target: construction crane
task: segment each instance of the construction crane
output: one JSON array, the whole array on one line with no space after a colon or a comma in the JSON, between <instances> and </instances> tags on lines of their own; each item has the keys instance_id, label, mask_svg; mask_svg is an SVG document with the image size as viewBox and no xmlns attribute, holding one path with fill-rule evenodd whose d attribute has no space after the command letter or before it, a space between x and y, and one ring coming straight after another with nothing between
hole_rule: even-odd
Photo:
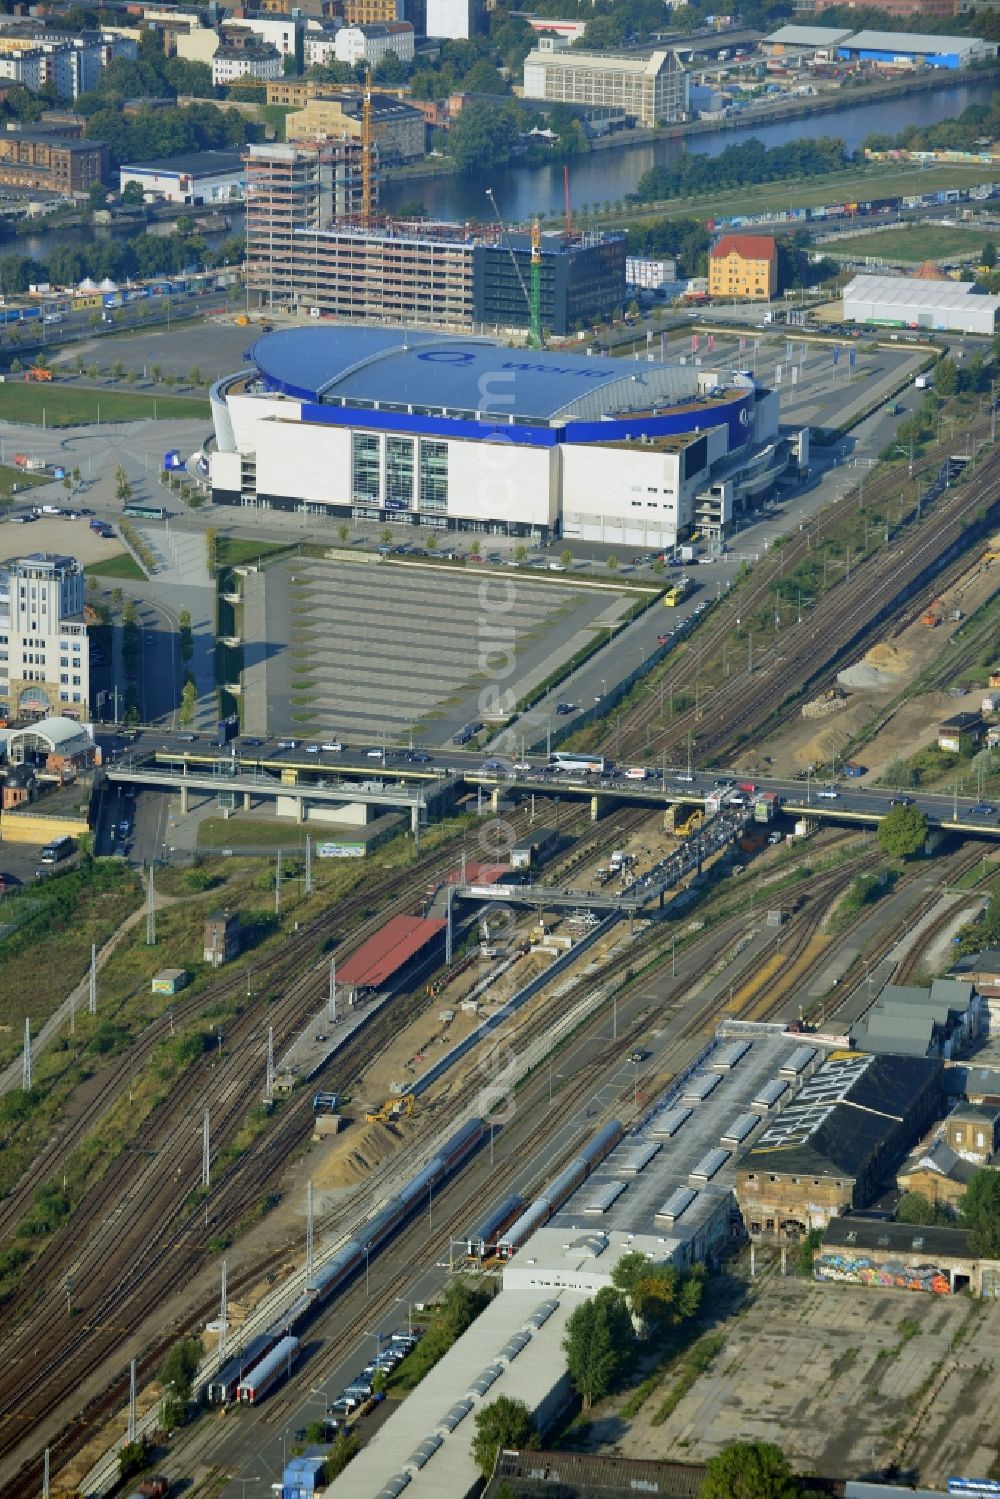
<instances>
[{"instance_id":1,"label":"construction crane","mask_svg":"<svg viewBox=\"0 0 1000 1499\"><path fill-rule=\"evenodd\" d=\"M529 347L542 349L540 301L541 251L541 234L539 222L535 220L532 227L531 244L531 294L526 285L517 256L508 239L506 227L501 215L492 189L488 188L485 193L491 203L501 231L501 240L508 250L529 315Z\"/></svg>"},{"instance_id":2,"label":"construction crane","mask_svg":"<svg viewBox=\"0 0 1000 1499\"><path fill-rule=\"evenodd\" d=\"M372 124L372 72L369 67L366 71L362 113L362 195L361 218L362 226L366 229L371 229L373 214L373 165L372 161L373 147Z\"/></svg>"}]
</instances>

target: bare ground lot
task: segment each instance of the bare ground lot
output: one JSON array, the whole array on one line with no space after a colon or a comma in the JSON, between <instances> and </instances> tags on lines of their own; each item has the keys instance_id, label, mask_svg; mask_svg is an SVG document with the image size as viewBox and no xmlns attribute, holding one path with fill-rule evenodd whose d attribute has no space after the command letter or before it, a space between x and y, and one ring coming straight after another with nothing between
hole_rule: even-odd
<instances>
[{"instance_id":1,"label":"bare ground lot","mask_svg":"<svg viewBox=\"0 0 1000 1499\"><path fill-rule=\"evenodd\" d=\"M609 1402L595 1413L594 1436L613 1431L616 1450L625 1455L703 1461L736 1439L779 1442L798 1471L838 1477L858 1477L880 1471L896 1460L908 1481L943 1489L950 1474L989 1474L1000 1449L995 1406L996 1372L1000 1355L1000 1304L911 1292L816 1284L810 1280L783 1277L768 1265L742 1313L722 1323L725 1342L719 1355L660 1426L651 1420L673 1381L670 1375L627 1428L615 1420L615 1403Z\"/></svg>"},{"instance_id":2,"label":"bare ground lot","mask_svg":"<svg viewBox=\"0 0 1000 1499\"><path fill-rule=\"evenodd\" d=\"M955 586L937 597L935 608L945 621L933 630L917 620L896 634L876 643L840 673L840 683L847 695L840 710L818 719L800 718L789 721L772 739L759 746L761 756L770 756L775 775L792 775L796 770L842 755L845 745L946 651L961 621L953 622L946 617L956 609L968 617L1000 587L1000 564L982 565L979 550L975 561ZM979 689L958 698L943 690L911 697L856 757L869 768L869 780L879 776L892 761L910 754L933 740L933 724L960 711L979 711L984 691Z\"/></svg>"}]
</instances>

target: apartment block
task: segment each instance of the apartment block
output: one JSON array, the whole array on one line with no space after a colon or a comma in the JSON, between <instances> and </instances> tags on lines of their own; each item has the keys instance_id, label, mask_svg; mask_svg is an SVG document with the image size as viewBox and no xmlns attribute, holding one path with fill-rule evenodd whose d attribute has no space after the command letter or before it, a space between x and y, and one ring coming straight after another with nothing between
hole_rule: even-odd
<instances>
[{"instance_id":1,"label":"apartment block","mask_svg":"<svg viewBox=\"0 0 1000 1499\"><path fill-rule=\"evenodd\" d=\"M108 146L103 142L59 137L39 131L23 130L0 134L0 183L67 194L86 194L92 185L107 181L109 166Z\"/></svg>"},{"instance_id":2,"label":"apartment block","mask_svg":"<svg viewBox=\"0 0 1000 1499\"><path fill-rule=\"evenodd\" d=\"M83 620L85 578L82 565L73 557L38 552L8 561L0 570L0 715L8 719L57 715L85 720L90 717L89 685L90 675L88 632Z\"/></svg>"},{"instance_id":3,"label":"apartment block","mask_svg":"<svg viewBox=\"0 0 1000 1499\"><path fill-rule=\"evenodd\" d=\"M689 109L689 79L673 52L655 51L649 56L596 52L567 47L559 38L543 37L524 61L524 98L613 108L647 126L684 119Z\"/></svg>"},{"instance_id":4,"label":"apartment block","mask_svg":"<svg viewBox=\"0 0 1000 1499\"><path fill-rule=\"evenodd\" d=\"M423 156L426 148L426 127L423 112L389 95L373 93L371 104L372 137L381 161L407 161ZM286 118L286 135L288 140L329 139L350 138L360 142L363 123L363 98L360 92L343 92L333 97L312 99L301 109Z\"/></svg>"}]
</instances>

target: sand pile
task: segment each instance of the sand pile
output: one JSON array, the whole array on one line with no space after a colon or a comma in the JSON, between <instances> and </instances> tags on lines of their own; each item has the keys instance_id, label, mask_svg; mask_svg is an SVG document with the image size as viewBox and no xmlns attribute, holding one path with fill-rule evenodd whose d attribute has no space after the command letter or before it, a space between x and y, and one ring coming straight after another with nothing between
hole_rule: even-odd
<instances>
[{"instance_id":1,"label":"sand pile","mask_svg":"<svg viewBox=\"0 0 1000 1499\"><path fill-rule=\"evenodd\" d=\"M865 654L860 661L838 673L837 680L841 686L868 690L894 689L901 685L910 671L910 653L900 648L898 644L880 642Z\"/></svg>"}]
</instances>

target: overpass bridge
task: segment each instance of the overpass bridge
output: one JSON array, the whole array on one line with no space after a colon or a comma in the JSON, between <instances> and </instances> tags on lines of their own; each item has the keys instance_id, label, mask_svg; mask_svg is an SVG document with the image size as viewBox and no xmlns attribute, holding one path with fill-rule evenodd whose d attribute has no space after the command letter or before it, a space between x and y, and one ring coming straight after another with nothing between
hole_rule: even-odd
<instances>
[{"instance_id":1,"label":"overpass bridge","mask_svg":"<svg viewBox=\"0 0 1000 1499\"><path fill-rule=\"evenodd\" d=\"M116 786L134 785L138 789L179 794L182 815L188 812L190 792L207 792L232 807L241 799L244 810L250 810L255 800L274 800L276 813L291 815L297 823L305 822L310 806L337 810L337 822L365 824L371 809L408 811L412 832L433 815L441 813L454 796L458 778L440 776L434 784L389 783L322 777L308 781L275 776L262 769L222 758L214 768L184 759L181 763L121 762L107 767L107 781Z\"/></svg>"}]
</instances>

